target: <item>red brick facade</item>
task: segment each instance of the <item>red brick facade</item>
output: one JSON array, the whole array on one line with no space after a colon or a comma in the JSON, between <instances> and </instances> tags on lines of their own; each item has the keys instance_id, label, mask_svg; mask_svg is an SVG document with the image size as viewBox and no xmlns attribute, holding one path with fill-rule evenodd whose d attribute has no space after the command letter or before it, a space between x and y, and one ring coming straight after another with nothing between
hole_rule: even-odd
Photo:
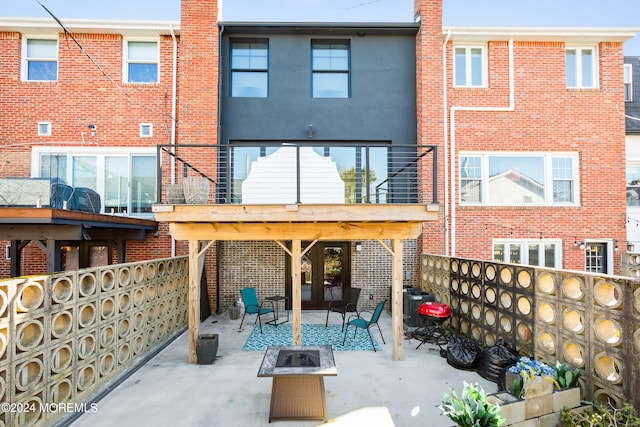
<instances>
[{"instance_id":1,"label":"red brick facade","mask_svg":"<svg viewBox=\"0 0 640 427\"><path fill-rule=\"evenodd\" d=\"M625 250L625 209L623 68L622 42L604 40L597 45L598 89L567 89L565 79L565 41L513 37L514 107L510 112L509 35L487 36L488 87L462 88L453 86L453 44L466 41L459 33L442 31L442 0L415 0L415 11L421 22L416 42L416 76L417 144L438 146L438 200L442 207L438 221L425 225L418 252L449 254L492 260L492 239L560 239L562 243L562 268L584 270L585 253L574 246L574 240L603 239ZM0 33L0 177L31 177L31 146L155 147L172 141L172 113L174 40L168 27L156 30L160 45L159 84L123 84L123 43L127 29L73 33L82 49L58 30L58 78L56 82L26 82L21 80L22 34L14 30ZM458 167L460 152L569 152L577 154L579 202L576 206L546 206L516 207L460 205ZM217 0L183 0L178 40L176 144L218 144L219 40ZM127 243L127 261L171 256L172 248L167 226L161 223L158 235L147 234L146 241ZM22 256L24 274L42 273L42 252L36 247L29 247ZM216 251L208 251L205 265L209 284L216 281ZM424 170L420 189L426 201L432 192L430 170ZM37 136L37 125L41 121L52 122L52 136ZM154 135L150 138L139 137L139 123L153 123ZM464 111L459 107L499 107L504 111ZM216 176L216 163L213 158L204 174ZM0 277L8 276L8 261L1 259ZM216 307L216 286L210 286L211 307ZM190 150L191 156L211 155L211 150ZM186 243L176 243L176 254L186 254ZM88 123L98 127L95 138L87 132ZM615 252L615 272L619 272L619 252ZM170 168L169 156L163 156L163 168ZM164 186L173 178L163 173Z\"/></svg>"}]
</instances>

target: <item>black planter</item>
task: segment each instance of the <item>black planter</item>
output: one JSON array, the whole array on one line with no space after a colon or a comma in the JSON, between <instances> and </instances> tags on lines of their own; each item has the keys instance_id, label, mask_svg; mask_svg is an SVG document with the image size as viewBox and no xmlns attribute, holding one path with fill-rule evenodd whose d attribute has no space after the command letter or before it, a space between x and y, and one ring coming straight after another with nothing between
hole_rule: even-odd
<instances>
[{"instance_id":1,"label":"black planter","mask_svg":"<svg viewBox=\"0 0 640 427\"><path fill-rule=\"evenodd\" d=\"M197 339L196 346L197 364L202 365L209 365L214 363L216 357L218 346L218 342L219 334L200 334Z\"/></svg>"}]
</instances>

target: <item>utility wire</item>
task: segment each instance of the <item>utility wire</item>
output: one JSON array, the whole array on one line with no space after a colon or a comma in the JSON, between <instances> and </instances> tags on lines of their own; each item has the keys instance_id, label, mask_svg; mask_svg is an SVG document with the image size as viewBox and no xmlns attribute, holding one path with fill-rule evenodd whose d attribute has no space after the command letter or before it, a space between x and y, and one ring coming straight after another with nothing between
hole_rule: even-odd
<instances>
[{"instance_id":1,"label":"utility wire","mask_svg":"<svg viewBox=\"0 0 640 427\"><path fill-rule=\"evenodd\" d=\"M169 119L177 122L176 119L169 114L157 110L139 102L128 92L114 80L112 79L75 38L66 26L62 23L60 19L54 15L51 11L38 0L35 0L58 24L63 30L68 44L69 38L76 44L82 54L86 56L90 61L108 81L126 96L130 100L140 107L149 111L155 114L159 114Z\"/></svg>"}]
</instances>

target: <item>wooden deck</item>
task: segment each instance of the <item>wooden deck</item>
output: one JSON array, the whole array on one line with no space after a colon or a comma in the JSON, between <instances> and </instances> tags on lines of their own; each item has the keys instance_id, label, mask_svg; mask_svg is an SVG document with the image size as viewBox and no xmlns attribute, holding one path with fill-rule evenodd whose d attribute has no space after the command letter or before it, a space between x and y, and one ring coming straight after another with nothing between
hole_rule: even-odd
<instances>
[{"instance_id":1,"label":"wooden deck","mask_svg":"<svg viewBox=\"0 0 640 427\"><path fill-rule=\"evenodd\" d=\"M422 232L424 223L438 219L439 205L402 204L351 204L224 205L216 205L153 205L157 221L169 222L171 235L176 239L189 241L190 270L189 311L189 362L196 363L195 345L198 334L199 310L200 259L215 240L273 240L290 255L292 283L299 286L292 286L292 345L301 345L301 292L300 285L301 258L318 240L377 240L392 257L392 299L391 303L393 334L393 360L402 360L403 323L402 314L403 240L417 238ZM302 241L312 241L308 247L302 248ZM290 247L280 241L291 241ZM391 246L382 241L391 240ZM201 241L209 241L204 246Z\"/></svg>"}]
</instances>

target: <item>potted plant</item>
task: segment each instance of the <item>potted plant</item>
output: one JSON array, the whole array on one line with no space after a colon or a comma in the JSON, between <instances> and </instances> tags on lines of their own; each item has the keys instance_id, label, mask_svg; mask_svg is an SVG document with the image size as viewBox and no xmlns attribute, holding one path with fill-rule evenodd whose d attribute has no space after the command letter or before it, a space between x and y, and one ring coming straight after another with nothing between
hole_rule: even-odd
<instances>
[{"instance_id":1,"label":"potted plant","mask_svg":"<svg viewBox=\"0 0 640 427\"><path fill-rule=\"evenodd\" d=\"M578 381L581 375L581 371L577 368L573 368L572 366L566 363L562 363L558 361L554 368L555 370L552 376L554 378L556 386L561 390L562 390L578 386Z\"/></svg>"},{"instance_id":2,"label":"potted plant","mask_svg":"<svg viewBox=\"0 0 640 427\"><path fill-rule=\"evenodd\" d=\"M477 384L473 384L464 382L462 392L459 397L452 388L449 394L444 394L441 403L438 407L441 411L460 427L496 427L502 424L505 420L500 417L500 409L498 404L490 403L482 387Z\"/></svg>"}]
</instances>

